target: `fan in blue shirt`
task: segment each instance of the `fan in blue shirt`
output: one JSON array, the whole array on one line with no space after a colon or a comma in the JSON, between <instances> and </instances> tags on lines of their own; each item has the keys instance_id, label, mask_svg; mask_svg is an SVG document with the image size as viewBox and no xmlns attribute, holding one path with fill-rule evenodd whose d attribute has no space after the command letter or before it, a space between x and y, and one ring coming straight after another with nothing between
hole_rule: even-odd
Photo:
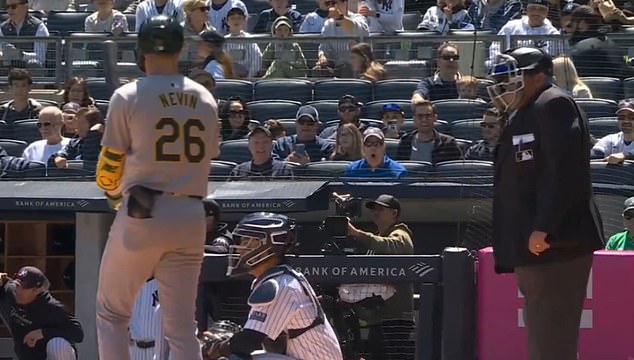
<instances>
[{"instance_id":1,"label":"fan in blue shirt","mask_svg":"<svg viewBox=\"0 0 634 360\"><path fill-rule=\"evenodd\" d=\"M407 170L399 163L386 155L385 138L383 132L377 128L370 128L364 132L363 147L364 159L352 162L346 169L344 177L362 177L385 178L400 178L407 175Z\"/></svg>"}]
</instances>

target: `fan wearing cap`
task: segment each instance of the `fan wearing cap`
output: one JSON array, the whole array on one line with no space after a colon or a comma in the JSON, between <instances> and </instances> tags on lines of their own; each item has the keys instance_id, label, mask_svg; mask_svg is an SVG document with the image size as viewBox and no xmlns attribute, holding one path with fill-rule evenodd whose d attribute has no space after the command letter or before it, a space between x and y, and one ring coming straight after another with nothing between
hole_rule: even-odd
<instances>
[{"instance_id":1,"label":"fan wearing cap","mask_svg":"<svg viewBox=\"0 0 634 360\"><path fill-rule=\"evenodd\" d=\"M12 279L5 273L0 273L0 280L2 284L0 291L0 313L5 323L9 328L14 340L14 350L19 360L76 360L75 344L82 342L84 334L80 322L48 291L50 282L41 270L32 266L25 266L18 270Z\"/></svg>"},{"instance_id":2,"label":"fan wearing cap","mask_svg":"<svg viewBox=\"0 0 634 360\"><path fill-rule=\"evenodd\" d=\"M363 151L364 159L350 163L346 169L345 174L346 177L369 177L392 178L400 178L407 175L407 170L401 164L396 161L391 159L386 153L385 136L381 130L377 128L369 128L364 132L363 141Z\"/></svg>"},{"instance_id":3,"label":"fan wearing cap","mask_svg":"<svg viewBox=\"0 0 634 360\"><path fill-rule=\"evenodd\" d=\"M616 113L617 117L618 126L621 131L617 133L610 134L600 139L592 148L592 157L602 159L611 164L617 164L622 163L626 160L634 160L634 99L624 99L619 102L618 109Z\"/></svg>"},{"instance_id":4,"label":"fan wearing cap","mask_svg":"<svg viewBox=\"0 0 634 360\"><path fill-rule=\"evenodd\" d=\"M279 160L283 159L287 161L303 164L328 159L334 150L334 144L317 136L317 131L321 123L317 109L309 105L305 105L300 107L296 115L296 121L295 123L296 131L295 135L286 136L276 141L273 145L273 158ZM301 152L295 151L297 144L302 144L305 149Z\"/></svg>"},{"instance_id":5,"label":"fan wearing cap","mask_svg":"<svg viewBox=\"0 0 634 360\"><path fill-rule=\"evenodd\" d=\"M363 300L375 296L380 296L384 302L378 309L358 311L360 319L368 322L370 333L368 337L371 342L372 359L387 359L384 347L391 347L390 341L394 341L395 337L407 337L407 332L412 332L414 328L413 315L413 285L409 283L400 284L342 284L338 291L342 300L351 303L355 303L363 307ZM388 194L381 194L373 201L366 203L366 207L370 209L372 221L377 228L377 234L361 230L356 227L349 221L348 226L348 235L362 244L367 249L369 254L378 255L412 255L414 251L412 232L406 224L400 221L401 205L398 199ZM399 335L393 333L398 331Z\"/></svg>"},{"instance_id":6,"label":"fan wearing cap","mask_svg":"<svg viewBox=\"0 0 634 360\"><path fill-rule=\"evenodd\" d=\"M529 359L576 359L580 323L589 275L593 260L593 252L604 247L602 220L594 199L590 171L590 137L587 118L570 95L550 83L553 66L552 59L544 50L522 47L510 50L499 57L492 74L496 84L489 87L492 100L509 118L499 138L496 151L493 208L493 244L496 272L514 272L525 301L525 315L527 327Z\"/></svg>"},{"instance_id":7,"label":"fan wearing cap","mask_svg":"<svg viewBox=\"0 0 634 360\"><path fill-rule=\"evenodd\" d=\"M239 0L211 0L209 3L210 7L209 18L211 25L216 29L223 35L229 33L229 28L227 22L227 15L230 10L235 7L241 7L245 14L249 14L248 10L246 6L243 1Z\"/></svg>"},{"instance_id":8,"label":"fan wearing cap","mask_svg":"<svg viewBox=\"0 0 634 360\"><path fill-rule=\"evenodd\" d=\"M243 178L259 178L264 179L276 177L284 177L291 178L294 174L289 164L284 161L277 160L272 157L273 138L269 130L262 126L256 126L248 135L248 147L252 157L252 160L241 163L234 168L231 174L231 178L235 180Z\"/></svg>"},{"instance_id":9,"label":"fan wearing cap","mask_svg":"<svg viewBox=\"0 0 634 360\"><path fill-rule=\"evenodd\" d=\"M305 56L300 45L296 42L284 41L273 41L266 45L263 55L263 67L267 71L261 78L286 78L305 77L307 73L308 69ZM273 37L278 38L288 38L293 36L293 29L290 19L284 16L280 16L274 21L271 31Z\"/></svg>"},{"instance_id":10,"label":"fan wearing cap","mask_svg":"<svg viewBox=\"0 0 634 360\"><path fill-rule=\"evenodd\" d=\"M406 133L401 130L405 120L405 114L403 110L399 104L395 103L389 103L383 105L381 112L381 121L383 122L384 128L383 130L386 138L398 139Z\"/></svg>"},{"instance_id":11,"label":"fan wearing cap","mask_svg":"<svg viewBox=\"0 0 634 360\"><path fill-rule=\"evenodd\" d=\"M356 125L362 133L367 129L368 125L364 123L360 122L360 117L364 107L363 103L359 101L352 95L346 94L339 99L338 106L338 111L339 123L329 126L322 130L319 136L324 139L336 140L336 135L338 127L346 123L352 123Z\"/></svg>"},{"instance_id":12,"label":"fan wearing cap","mask_svg":"<svg viewBox=\"0 0 634 360\"><path fill-rule=\"evenodd\" d=\"M262 54L258 44L252 41L248 43L244 42L233 42L229 41L226 45L226 50L231 56L234 61L234 72L237 77L242 78L252 78L257 76L262 66ZM247 23L247 15L242 8L235 6L227 13L227 24L229 28L229 33L225 36L226 38L245 37L253 37L248 32L244 31Z\"/></svg>"},{"instance_id":13,"label":"fan wearing cap","mask_svg":"<svg viewBox=\"0 0 634 360\"><path fill-rule=\"evenodd\" d=\"M197 53L199 59L202 59L202 68L213 76L217 80L233 77L233 70L232 59L224 50L225 39L223 35L217 31L213 30L205 30L199 34L200 39L197 43Z\"/></svg>"},{"instance_id":14,"label":"fan wearing cap","mask_svg":"<svg viewBox=\"0 0 634 360\"><path fill-rule=\"evenodd\" d=\"M272 27L276 19L283 16L290 20L292 27L291 29L296 32L298 31L304 19L304 15L289 6L289 0L268 0L268 1L272 8L263 10L258 14L257 21L252 32L266 34L270 33L273 29Z\"/></svg>"},{"instance_id":15,"label":"fan wearing cap","mask_svg":"<svg viewBox=\"0 0 634 360\"><path fill-rule=\"evenodd\" d=\"M634 197L630 197L624 201L624 208L622 214L623 219L624 231L613 234L608 241L605 248L607 250L634 250Z\"/></svg>"}]
</instances>

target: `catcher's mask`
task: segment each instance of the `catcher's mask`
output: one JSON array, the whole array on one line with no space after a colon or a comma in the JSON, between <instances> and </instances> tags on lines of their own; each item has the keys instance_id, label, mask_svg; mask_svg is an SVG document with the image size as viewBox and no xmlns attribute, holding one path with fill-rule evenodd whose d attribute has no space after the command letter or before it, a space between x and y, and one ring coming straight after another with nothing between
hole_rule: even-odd
<instances>
[{"instance_id":1,"label":"catcher's mask","mask_svg":"<svg viewBox=\"0 0 634 360\"><path fill-rule=\"evenodd\" d=\"M260 212L248 215L237 224L232 235L234 244L230 248L229 260L227 276L238 276L246 274L252 269L256 267L275 256L283 257L286 252L295 244L296 237L295 222L283 214Z\"/></svg>"},{"instance_id":2,"label":"catcher's mask","mask_svg":"<svg viewBox=\"0 0 634 360\"><path fill-rule=\"evenodd\" d=\"M519 68L517 62L512 56L505 54L499 54L490 74L491 79L494 81L494 84L487 87L487 91L494 105L503 113L510 111L521 98L524 88L523 72Z\"/></svg>"}]
</instances>

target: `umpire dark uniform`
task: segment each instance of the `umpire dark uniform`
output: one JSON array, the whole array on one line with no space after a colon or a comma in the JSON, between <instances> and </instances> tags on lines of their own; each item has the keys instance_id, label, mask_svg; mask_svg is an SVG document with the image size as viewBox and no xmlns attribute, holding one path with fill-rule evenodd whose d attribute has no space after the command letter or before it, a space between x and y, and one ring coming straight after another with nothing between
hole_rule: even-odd
<instances>
[{"instance_id":1,"label":"umpire dark uniform","mask_svg":"<svg viewBox=\"0 0 634 360\"><path fill-rule=\"evenodd\" d=\"M495 160L494 201L493 205L494 253L497 273L515 272L526 303L524 317L528 331L530 360L576 360L579 324L594 250L601 249L604 242L600 215L593 197L589 160L590 138L586 116L578 108L573 99L548 81L552 71L552 58L540 50L532 48L518 48L500 56L494 66L493 75L497 83L489 88L494 103L510 114L508 121L501 134Z\"/></svg>"}]
</instances>

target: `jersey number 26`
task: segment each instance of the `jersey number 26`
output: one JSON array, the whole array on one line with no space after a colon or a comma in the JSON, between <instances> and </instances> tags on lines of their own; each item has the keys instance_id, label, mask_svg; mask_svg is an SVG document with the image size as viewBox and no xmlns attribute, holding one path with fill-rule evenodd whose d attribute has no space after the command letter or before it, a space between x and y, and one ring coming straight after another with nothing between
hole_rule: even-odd
<instances>
[{"instance_id":1,"label":"jersey number 26","mask_svg":"<svg viewBox=\"0 0 634 360\"><path fill-rule=\"evenodd\" d=\"M156 157L156 161L175 162L180 162L183 155L189 163L198 163L204 160L205 156L205 143L201 137L192 135L192 130L196 129L200 131L204 131L205 127L199 119L189 119L181 125L173 118L165 117L159 120L155 127L157 130L170 129L170 132L158 138L155 145ZM167 153L164 148L166 144L172 144L177 142L182 138L183 145L183 153Z\"/></svg>"}]
</instances>

